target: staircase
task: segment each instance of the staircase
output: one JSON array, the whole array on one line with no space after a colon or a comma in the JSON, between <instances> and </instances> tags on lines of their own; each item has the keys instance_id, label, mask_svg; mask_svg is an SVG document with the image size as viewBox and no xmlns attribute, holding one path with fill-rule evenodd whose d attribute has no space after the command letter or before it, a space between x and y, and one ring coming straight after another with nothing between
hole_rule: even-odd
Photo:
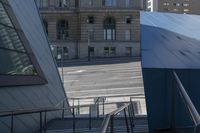
<instances>
[{"instance_id":1,"label":"staircase","mask_svg":"<svg viewBox=\"0 0 200 133\"><path fill-rule=\"evenodd\" d=\"M97 133L99 130L103 121L103 117L97 118L92 118L91 123L91 129L89 129L89 119L87 118L81 118L81 117L75 119L75 132L73 132L73 118L58 119L51 121L48 125L48 129L47 127L46 133ZM148 133L148 128L147 117L145 116L137 116L135 119L134 123L135 125L133 129L134 129L134 133ZM116 117L114 120L114 133L127 133L127 128L125 123L125 119L122 117ZM110 128L108 128L108 133L110 130ZM130 132L130 129L129 130Z\"/></svg>"}]
</instances>

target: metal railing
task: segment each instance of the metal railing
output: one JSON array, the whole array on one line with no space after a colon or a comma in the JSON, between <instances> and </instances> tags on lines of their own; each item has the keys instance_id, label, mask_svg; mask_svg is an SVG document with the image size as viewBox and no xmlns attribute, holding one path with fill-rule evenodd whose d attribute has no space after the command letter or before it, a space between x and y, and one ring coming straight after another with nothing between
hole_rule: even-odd
<instances>
[{"instance_id":1,"label":"metal railing","mask_svg":"<svg viewBox=\"0 0 200 133\"><path fill-rule=\"evenodd\" d=\"M106 133L109 129L110 131L110 133L114 133L115 132L114 129L114 123L115 119L114 119L117 115L123 111L125 120L126 127L127 133L133 133L134 123L134 117L135 117L133 105L131 100L130 98L130 103L126 104L125 105L110 113L106 115L106 116L103 121L102 125L99 131L97 132L100 133Z\"/></svg>"},{"instance_id":2,"label":"metal railing","mask_svg":"<svg viewBox=\"0 0 200 133\"><path fill-rule=\"evenodd\" d=\"M181 97L181 99L185 105L185 106L187 109L192 119L191 119L194 123L195 127L194 128L194 132L196 133L200 133L200 116L198 112L190 98L186 91L177 74L174 70L173 73L173 74L175 78L177 89L178 87L178 91ZM175 124L174 127L176 128Z\"/></svg>"},{"instance_id":3,"label":"metal railing","mask_svg":"<svg viewBox=\"0 0 200 133\"><path fill-rule=\"evenodd\" d=\"M14 133L15 116L25 115L32 114L39 114L39 129L37 132L43 133L44 132L45 133L48 128L47 125L48 121L47 114L50 112L59 111L61 115L61 117L59 118L64 119L65 117L65 111L67 110L71 110L72 116L72 126L73 132L76 132L76 121L77 116L76 115L75 110L79 110L82 107L89 107L88 120L88 129L91 130L92 128L92 118L95 116L92 116L92 111L91 106L96 105L96 114L95 118L99 118L99 119L105 118L103 122L104 128L102 128L102 132L100 133L104 133L103 130L107 129L109 125L109 121L110 123L110 129L113 133L114 131L114 117L120 113L120 112L124 111L124 116L126 123L127 128L127 132L132 132L134 124L134 118L135 114L134 113L134 109L133 105L132 98L130 98L130 102L124 102L125 105L114 111L106 115L106 117L103 116L105 116L104 112L105 108L103 107L108 103L105 103L105 98L107 97L98 97L94 102L94 104L84 105L79 105L79 101L77 106L74 105L74 98L72 107L65 107L66 100L69 100L66 98L62 99L61 101L57 103L54 107L47 107L41 108L43 107L37 108L22 109L6 110L1 110L0 113L0 118L3 117L10 117L10 133ZM100 104L102 107L103 105L102 110L103 108L101 118L100 117L99 110L100 112Z\"/></svg>"},{"instance_id":4,"label":"metal railing","mask_svg":"<svg viewBox=\"0 0 200 133\"><path fill-rule=\"evenodd\" d=\"M49 112L62 111L61 116L62 120L64 118L65 110L69 110L69 108L65 108L65 103L67 99L68 98L65 98L63 99L57 104L53 107L41 107L35 108L23 109L25 108L21 109L17 109L3 110L0 111L0 118L3 117L10 117L11 121L10 119L10 133L14 133L14 117L16 116L32 114L37 114L38 112L39 116L39 131L37 132L43 133L43 131L46 132L47 118L47 113ZM63 107L58 107L61 106Z\"/></svg>"}]
</instances>

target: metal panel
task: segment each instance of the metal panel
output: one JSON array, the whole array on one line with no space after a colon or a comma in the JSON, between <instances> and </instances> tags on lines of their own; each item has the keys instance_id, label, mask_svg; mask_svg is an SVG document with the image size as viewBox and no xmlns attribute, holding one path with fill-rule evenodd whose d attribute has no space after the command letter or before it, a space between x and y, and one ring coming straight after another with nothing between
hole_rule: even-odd
<instances>
[{"instance_id":1,"label":"metal panel","mask_svg":"<svg viewBox=\"0 0 200 133\"><path fill-rule=\"evenodd\" d=\"M142 62L143 68L177 68L188 69L186 68L196 69L200 68L200 61L199 63L200 57L200 29L199 25L200 21L200 16L194 15L177 14L163 13L153 13L141 12L141 35L142 57Z\"/></svg>"}]
</instances>

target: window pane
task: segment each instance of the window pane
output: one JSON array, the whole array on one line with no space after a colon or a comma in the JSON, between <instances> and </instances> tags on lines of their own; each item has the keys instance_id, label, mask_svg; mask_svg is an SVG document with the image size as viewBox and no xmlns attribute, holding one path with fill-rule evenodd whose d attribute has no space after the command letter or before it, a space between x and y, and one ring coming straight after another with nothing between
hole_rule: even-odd
<instances>
[{"instance_id":1,"label":"window pane","mask_svg":"<svg viewBox=\"0 0 200 133\"><path fill-rule=\"evenodd\" d=\"M104 28L104 40L106 40L106 30Z\"/></svg>"},{"instance_id":2,"label":"window pane","mask_svg":"<svg viewBox=\"0 0 200 133\"><path fill-rule=\"evenodd\" d=\"M29 59L30 58L26 55L28 54L16 52L13 51L0 49L0 61L1 59L0 68L0 74L18 75L37 75L36 71L33 66Z\"/></svg>"},{"instance_id":3,"label":"window pane","mask_svg":"<svg viewBox=\"0 0 200 133\"><path fill-rule=\"evenodd\" d=\"M0 24L0 48L6 48L14 50L16 50L20 51L25 52L25 50L18 36L18 35L15 30L9 27L7 27L3 25Z\"/></svg>"},{"instance_id":4,"label":"window pane","mask_svg":"<svg viewBox=\"0 0 200 133\"><path fill-rule=\"evenodd\" d=\"M110 50L110 55L114 56L115 54L116 56L116 48L115 47L111 47Z\"/></svg>"},{"instance_id":5,"label":"window pane","mask_svg":"<svg viewBox=\"0 0 200 133\"><path fill-rule=\"evenodd\" d=\"M7 25L11 27L13 27L13 26L4 8L2 4L0 2L0 23Z\"/></svg>"},{"instance_id":6,"label":"window pane","mask_svg":"<svg viewBox=\"0 0 200 133\"><path fill-rule=\"evenodd\" d=\"M107 32L107 40L111 40L112 38L112 33L111 29L108 29Z\"/></svg>"},{"instance_id":7,"label":"window pane","mask_svg":"<svg viewBox=\"0 0 200 133\"><path fill-rule=\"evenodd\" d=\"M125 33L125 40L130 40L130 30L126 30Z\"/></svg>"},{"instance_id":8,"label":"window pane","mask_svg":"<svg viewBox=\"0 0 200 133\"><path fill-rule=\"evenodd\" d=\"M109 55L109 47L104 47L104 55L107 56Z\"/></svg>"},{"instance_id":9,"label":"window pane","mask_svg":"<svg viewBox=\"0 0 200 133\"><path fill-rule=\"evenodd\" d=\"M126 4L125 2L126 7L129 7L130 5L130 0L125 0Z\"/></svg>"}]
</instances>

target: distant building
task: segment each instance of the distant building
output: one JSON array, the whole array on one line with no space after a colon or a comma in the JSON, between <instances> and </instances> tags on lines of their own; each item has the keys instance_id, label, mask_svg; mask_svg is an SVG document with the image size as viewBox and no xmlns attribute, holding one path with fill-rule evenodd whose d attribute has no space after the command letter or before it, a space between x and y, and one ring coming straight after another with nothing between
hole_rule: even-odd
<instances>
[{"instance_id":1,"label":"distant building","mask_svg":"<svg viewBox=\"0 0 200 133\"><path fill-rule=\"evenodd\" d=\"M200 14L200 1L198 0L146 0L146 9L147 11L151 11L154 12L152 11L167 12L178 13L195 14Z\"/></svg>"},{"instance_id":2,"label":"distant building","mask_svg":"<svg viewBox=\"0 0 200 133\"><path fill-rule=\"evenodd\" d=\"M143 7L144 4L143 1L137 0L36 0L49 38L50 43L56 59L61 59L84 58L88 57L88 46L90 46L90 55L93 57L110 57L133 56L140 56L140 27L139 12Z\"/></svg>"}]
</instances>

